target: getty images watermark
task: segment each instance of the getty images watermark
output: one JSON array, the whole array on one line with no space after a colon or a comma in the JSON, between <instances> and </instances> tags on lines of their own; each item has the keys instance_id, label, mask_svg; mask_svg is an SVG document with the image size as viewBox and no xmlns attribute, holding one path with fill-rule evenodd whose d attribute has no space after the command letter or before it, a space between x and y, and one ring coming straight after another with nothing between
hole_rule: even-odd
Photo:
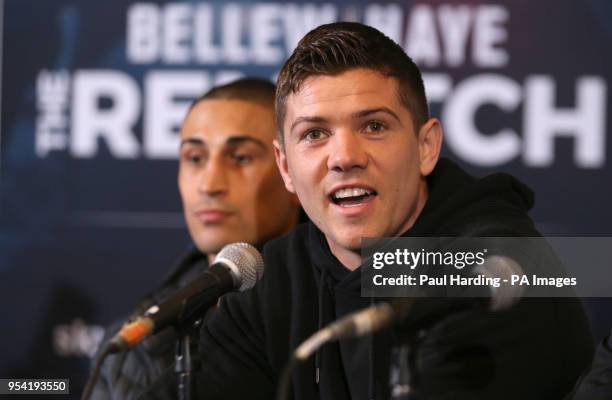
<instances>
[{"instance_id":1,"label":"getty images watermark","mask_svg":"<svg viewBox=\"0 0 612 400\"><path fill-rule=\"evenodd\" d=\"M362 271L362 297L487 297L491 291L505 290L513 296L528 297L612 297L612 276L608 272L610 267L608 260L612 260L612 237L429 237L407 238L388 238L363 239L362 255L365 265Z\"/></svg>"}]
</instances>

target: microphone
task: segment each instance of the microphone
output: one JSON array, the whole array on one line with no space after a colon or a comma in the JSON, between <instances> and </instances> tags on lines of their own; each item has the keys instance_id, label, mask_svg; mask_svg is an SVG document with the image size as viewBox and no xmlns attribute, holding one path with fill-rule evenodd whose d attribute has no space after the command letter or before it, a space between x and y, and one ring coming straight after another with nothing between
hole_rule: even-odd
<instances>
[{"instance_id":1,"label":"microphone","mask_svg":"<svg viewBox=\"0 0 612 400\"><path fill-rule=\"evenodd\" d=\"M156 333L167 326L185 321L195 314L198 310L212 306L216 303L221 295L235 290L242 291L252 288L263 275L264 267L263 259L259 251L249 244L245 243L234 243L227 245L219 252L211 266L197 278L161 302L148 308L143 315L137 318L132 322L125 324L119 332L109 341L111 352L123 351L133 347L150 335Z\"/></svg>"},{"instance_id":2,"label":"microphone","mask_svg":"<svg viewBox=\"0 0 612 400\"><path fill-rule=\"evenodd\" d=\"M507 309L514 305L522 296L524 289L521 285L484 286L486 288L473 288L471 292L463 293L461 298L396 298L389 302L382 302L361 310L349 314L332 323L315 333L294 350L294 357L300 361L306 360L310 355L327 342L348 338L358 337L384 329L394 324L398 324L402 328L426 323L437 320L441 316L471 308L484 307L494 312ZM512 274L521 275L523 271L519 264L509 257L495 255L486 259L485 263L474 269L474 275L482 275L487 278L498 278L502 282L509 282Z\"/></svg>"}]
</instances>

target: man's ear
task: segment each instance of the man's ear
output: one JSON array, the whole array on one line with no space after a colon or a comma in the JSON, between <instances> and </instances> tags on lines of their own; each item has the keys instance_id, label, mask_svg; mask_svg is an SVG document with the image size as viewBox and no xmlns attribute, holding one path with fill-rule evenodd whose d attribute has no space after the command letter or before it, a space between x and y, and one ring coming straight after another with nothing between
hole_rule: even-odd
<instances>
[{"instance_id":1,"label":"man's ear","mask_svg":"<svg viewBox=\"0 0 612 400\"><path fill-rule=\"evenodd\" d=\"M277 139L276 138L273 142L276 163L287 190L295 195L295 189L293 185L292 180L289 174L288 167L287 159L285 153Z\"/></svg>"},{"instance_id":2,"label":"man's ear","mask_svg":"<svg viewBox=\"0 0 612 400\"><path fill-rule=\"evenodd\" d=\"M420 172L422 176L428 176L433 170L438 161L441 149L443 137L442 127L439 120L435 118L430 118L420 129L418 135L418 143L420 162Z\"/></svg>"}]
</instances>

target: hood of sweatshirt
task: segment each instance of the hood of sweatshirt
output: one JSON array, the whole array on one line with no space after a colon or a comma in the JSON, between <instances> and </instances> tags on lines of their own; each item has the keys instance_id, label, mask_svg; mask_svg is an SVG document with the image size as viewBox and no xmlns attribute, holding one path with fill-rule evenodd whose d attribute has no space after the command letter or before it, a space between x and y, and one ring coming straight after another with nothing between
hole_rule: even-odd
<instances>
[{"instance_id":1,"label":"hood of sweatshirt","mask_svg":"<svg viewBox=\"0 0 612 400\"><path fill-rule=\"evenodd\" d=\"M427 179L429 195L425 206L412 227L401 236L477 236L482 233L491 236L512 236L539 235L526 212L533 206L534 194L527 186L508 174L498 173L479 179L472 177L450 160L442 157L432 173ZM315 378L321 387L320 393L332 393L335 399L382 398L387 395L386 388L375 388L374 370L378 368L388 368L390 358L384 354L373 354L372 349L376 341L384 339L371 338L348 340L327 345L315 355ZM309 226L309 251L312 256L319 289L319 329L349 313L368 306L375 300L361 297L361 268L351 271L345 268L331 252L324 234L310 221Z\"/></svg>"}]
</instances>

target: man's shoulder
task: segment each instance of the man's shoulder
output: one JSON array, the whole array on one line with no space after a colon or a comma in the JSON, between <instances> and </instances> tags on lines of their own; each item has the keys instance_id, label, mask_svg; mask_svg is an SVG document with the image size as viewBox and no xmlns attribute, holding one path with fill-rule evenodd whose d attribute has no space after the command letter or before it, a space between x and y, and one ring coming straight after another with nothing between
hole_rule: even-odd
<instances>
[{"instance_id":1,"label":"man's shoulder","mask_svg":"<svg viewBox=\"0 0 612 400\"><path fill-rule=\"evenodd\" d=\"M265 244L263 251L265 260L277 261L287 260L299 254L302 257L308 253L309 222L306 222L299 225L293 230L287 234L271 240Z\"/></svg>"},{"instance_id":2,"label":"man's shoulder","mask_svg":"<svg viewBox=\"0 0 612 400\"><path fill-rule=\"evenodd\" d=\"M145 390L147 386L163 375L166 369L172 366L176 336L173 329L169 328L149 337L128 352L110 356L105 362L101 374L101 379L96 386L93 398L106 398L108 393L111 397L121 398L134 397ZM101 343L105 343L118 332L124 323L142 314L149 307L191 281L206 265L206 257L196 249L192 249L179 257L163 280L161 285L151 291L137 303L130 315L114 322L106 328L104 337Z\"/></svg>"},{"instance_id":3,"label":"man's shoulder","mask_svg":"<svg viewBox=\"0 0 612 400\"><path fill-rule=\"evenodd\" d=\"M279 286L287 286L288 282L303 282L299 285L306 285L306 282L312 279L313 270L310 243L311 230L310 223L299 224L292 232L270 241L263 247L263 254L265 269L262 281L266 282L264 286L268 286L278 289Z\"/></svg>"},{"instance_id":4,"label":"man's shoulder","mask_svg":"<svg viewBox=\"0 0 612 400\"><path fill-rule=\"evenodd\" d=\"M540 236L528 214L534 203L534 193L529 187L511 175L504 173L496 173L480 178L471 176L455 163L447 159L441 159L432 174L428 177L429 197L421 215L415 224L419 233L426 234L441 234L453 236Z\"/></svg>"},{"instance_id":5,"label":"man's shoulder","mask_svg":"<svg viewBox=\"0 0 612 400\"><path fill-rule=\"evenodd\" d=\"M158 291L162 290L168 286L181 286L188 282L208 267L207 256L194 246L191 247L177 258L164 276L159 287L155 290Z\"/></svg>"}]
</instances>

